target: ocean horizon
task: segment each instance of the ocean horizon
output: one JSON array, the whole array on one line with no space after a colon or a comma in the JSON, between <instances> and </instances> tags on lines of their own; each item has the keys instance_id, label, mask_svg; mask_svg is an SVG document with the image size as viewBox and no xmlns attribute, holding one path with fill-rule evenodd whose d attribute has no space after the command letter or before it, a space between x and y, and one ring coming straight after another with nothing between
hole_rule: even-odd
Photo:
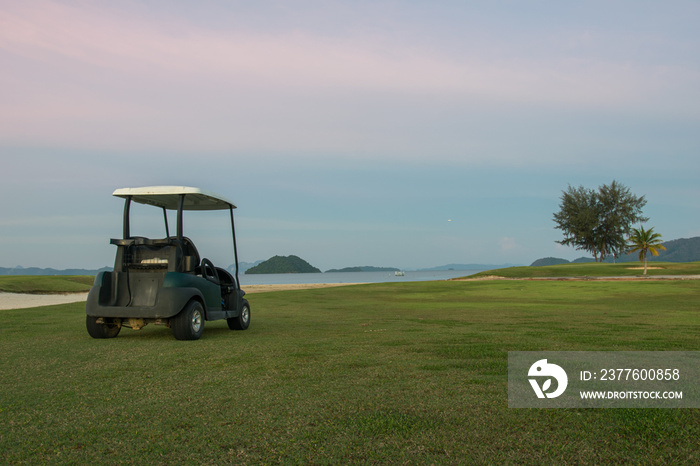
<instances>
[{"instance_id":1,"label":"ocean horizon","mask_svg":"<svg viewBox=\"0 0 700 466\"><path fill-rule=\"evenodd\" d=\"M266 274L239 274L241 287L248 285L271 285L319 283L373 283L427 281L436 280L445 280L462 277L478 273L484 270L438 270L434 271L405 271L403 276L396 276L393 271L373 272L342 272L308 273Z\"/></svg>"}]
</instances>

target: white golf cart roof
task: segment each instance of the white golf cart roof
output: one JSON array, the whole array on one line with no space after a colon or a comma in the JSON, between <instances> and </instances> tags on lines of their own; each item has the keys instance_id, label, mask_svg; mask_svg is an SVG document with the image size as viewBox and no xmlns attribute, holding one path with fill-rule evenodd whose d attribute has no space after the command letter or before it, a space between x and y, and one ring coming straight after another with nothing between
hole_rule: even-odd
<instances>
[{"instance_id":1,"label":"white golf cart roof","mask_svg":"<svg viewBox=\"0 0 700 466\"><path fill-rule=\"evenodd\" d=\"M210 192L204 191L198 188L181 186L152 186L150 187L128 188L117 189L113 192L113 196L124 198L131 197L131 200L138 203L150 205L172 210L177 210L180 200L180 196L184 194L184 201L183 210L226 210L237 207L232 202L217 194Z\"/></svg>"}]
</instances>

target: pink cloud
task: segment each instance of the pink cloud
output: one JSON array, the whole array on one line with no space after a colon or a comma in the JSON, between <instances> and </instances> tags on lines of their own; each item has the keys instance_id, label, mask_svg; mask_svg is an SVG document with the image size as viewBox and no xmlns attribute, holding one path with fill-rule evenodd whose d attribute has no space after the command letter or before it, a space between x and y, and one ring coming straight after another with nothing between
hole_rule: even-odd
<instances>
[{"instance_id":1,"label":"pink cloud","mask_svg":"<svg viewBox=\"0 0 700 466\"><path fill-rule=\"evenodd\" d=\"M207 30L187 22L186 18L169 17L159 21L139 17L128 10L89 6L76 7L47 1L18 2L0 11L0 47L12 53L26 56L36 60L52 60L52 55L125 73L185 80L201 77L250 85L272 85L335 88L358 88L412 92L469 94L507 100L571 100L582 103L597 95L600 102L636 96L637 92L629 79L638 72L629 66L586 60L547 61L528 58L500 60L498 56L488 57L488 43L458 55L441 53L438 44L417 44L403 38L378 35L349 36L329 38L302 32L264 33Z\"/></svg>"},{"instance_id":2,"label":"pink cloud","mask_svg":"<svg viewBox=\"0 0 700 466\"><path fill-rule=\"evenodd\" d=\"M463 155L466 148L480 147L458 130L451 134L423 135L424 128L457 114L501 111L508 106L556 106L591 109L643 107L656 100L655 110L676 105L674 82L691 83L695 74L667 67L662 78L657 69L638 64L608 62L594 58L539 56L507 57L488 41L447 51L439 41L379 32L351 32L330 37L303 30L254 31L210 29L173 15L156 18L141 14L132 3L70 4L47 1L21 1L0 7L0 65L11 71L0 76L4 106L0 106L0 136L11 143L41 142L80 146L142 147L209 147L218 149L326 151L342 149L357 153L367 150L423 153L427 150Z\"/></svg>"}]
</instances>

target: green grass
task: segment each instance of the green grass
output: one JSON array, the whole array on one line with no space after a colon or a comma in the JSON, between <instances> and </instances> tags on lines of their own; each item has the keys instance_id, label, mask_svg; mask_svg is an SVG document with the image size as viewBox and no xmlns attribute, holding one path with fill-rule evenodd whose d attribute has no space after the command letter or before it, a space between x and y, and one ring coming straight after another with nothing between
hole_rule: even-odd
<instances>
[{"instance_id":1,"label":"green grass","mask_svg":"<svg viewBox=\"0 0 700 466\"><path fill-rule=\"evenodd\" d=\"M614 282L528 281L421 282L365 285L249 295L253 319L249 331L231 332L224 322L207 322L201 341L176 342L167 328L150 326L139 332L124 329L116 340L91 340L84 328L84 306L76 304L4 312L0 335L0 463L85 463L294 464L401 463L424 464L482 463L555 464L605 463L660 464L699 462L700 411L693 409L511 409L507 407L507 351L520 350L700 350L699 280Z\"/></svg>"},{"instance_id":2,"label":"green grass","mask_svg":"<svg viewBox=\"0 0 700 466\"><path fill-rule=\"evenodd\" d=\"M0 291L4 292L23 293L38 293L47 294L51 293L84 292L89 291L95 279L93 276L69 276L65 275L45 276L33 276L8 275L4 276L0 276Z\"/></svg>"},{"instance_id":3,"label":"green grass","mask_svg":"<svg viewBox=\"0 0 700 466\"><path fill-rule=\"evenodd\" d=\"M619 276L626 277L643 276L643 263L637 262L629 262L616 264L598 263L573 263L549 266L532 267L528 266L514 267L485 271L468 276L474 278L490 276L498 276L506 278L532 278L555 277L586 277ZM700 262L687 262L683 263L667 262L648 262L647 276L652 278L661 275L700 275Z\"/></svg>"}]
</instances>

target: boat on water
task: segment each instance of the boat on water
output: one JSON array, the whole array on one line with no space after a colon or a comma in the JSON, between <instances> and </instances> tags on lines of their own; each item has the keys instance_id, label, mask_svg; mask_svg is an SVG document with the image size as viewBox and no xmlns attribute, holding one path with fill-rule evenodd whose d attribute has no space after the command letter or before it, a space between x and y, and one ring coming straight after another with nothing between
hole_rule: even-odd
<instances>
[{"instance_id":1,"label":"boat on water","mask_svg":"<svg viewBox=\"0 0 700 466\"><path fill-rule=\"evenodd\" d=\"M395 271L395 276L405 276L405 273L402 271Z\"/></svg>"}]
</instances>

